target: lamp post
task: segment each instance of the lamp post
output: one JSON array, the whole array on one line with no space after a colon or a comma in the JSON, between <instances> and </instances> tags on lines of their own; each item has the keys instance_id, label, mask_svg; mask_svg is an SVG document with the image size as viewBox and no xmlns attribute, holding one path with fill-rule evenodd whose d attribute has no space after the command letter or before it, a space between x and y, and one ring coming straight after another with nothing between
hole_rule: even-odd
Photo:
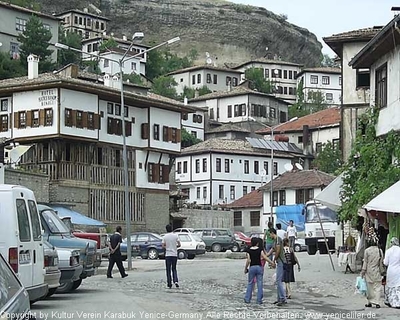
<instances>
[{"instance_id":1,"label":"lamp post","mask_svg":"<svg viewBox=\"0 0 400 320\"><path fill-rule=\"evenodd\" d=\"M180 41L180 37L176 37L167 41L161 43L148 49L134 55L127 57L128 52L129 52L134 44L133 41L143 39L144 33L138 32L133 35L131 44L119 60L109 59L108 60L116 63L119 65L120 75L120 95L121 103L122 125L123 148L124 176L124 198L125 206L124 204L126 226L127 246L127 250L128 270L132 269L131 239L131 214L129 204L129 188L128 167L128 163L126 139L125 114L123 81L123 67L125 62L138 57L142 55L165 45L169 45L174 43ZM75 51L101 59L101 56L80 50L60 43L54 44L58 48Z\"/></svg>"}]
</instances>

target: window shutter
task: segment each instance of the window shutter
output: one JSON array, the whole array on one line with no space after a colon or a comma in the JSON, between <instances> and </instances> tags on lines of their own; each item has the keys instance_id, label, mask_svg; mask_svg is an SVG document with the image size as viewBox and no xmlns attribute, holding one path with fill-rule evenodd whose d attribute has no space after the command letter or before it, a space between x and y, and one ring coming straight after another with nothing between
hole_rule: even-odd
<instances>
[{"instance_id":1,"label":"window shutter","mask_svg":"<svg viewBox=\"0 0 400 320\"><path fill-rule=\"evenodd\" d=\"M157 182L158 183L160 179L160 164L153 164L153 182Z\"/></svg>"},{"instance_id":2,"label":"window shutter","mask_svg":"<svg viewBox=\"0 0 400 320\"><path fill-rule=\"evenodd\" d=\"M19 128L19 114L20 113L16 112L14 114L14 128Z\"/></svg>"},{"instance_id":3,"label":"window shutter","mask_svg":"<svg viewBox=\"0 0 400 320\"><path fill-rule=\"evenodd\" d=\"M82 115L82 124L83 128L88 128L88 112L83 112Z\"/></svg>"},{"instance_id":4,"label":"window shutter","mask_svg":"<svg viewBox=\"0 0 400 320\"><path fill-rule=\"evenodd\" d=\"M162 171L163 175L162 179L163 183L169 183L169 165L163 165L163 167Z\"/></svg>"},{"instance_id":5,"label":"window shutter","mask_svg":"<svg viewBox=\"0 0 400 320\"><path fill-rule=\"evenodd\" d=\"M167 126L163 126L163 140L164 142L168 142L168 133L169 131Z\"/></svg>"},{"instance_id":6,"label":"window shutter","mask_svg":"<svg viewBox=\"0 0 400 320\"><path fill-rule=\"evenodd\" d=\"M181 129L177 129L176 132L176 143L180 143L181 141Z\"/></svg>"},{"instance_id":7,"label":"window shutter","mask_svg":"<svg viewBox=\"0 0 400 320\"><path fill-rule=\"evenodd\" d=\"M149 125L148 123L144 123L142 124L141 125L141 135L142 139L149 139Z\"/></svg>"},{"instance_id":8,"label":"window shutter","mask_svg":"<svg viewBox=\"0 0 400 320\"><path fill-rule=\"evenodd\" d=\"M125 121L125 134L127 137L132 135L132 123L128 121Z\"/></svg>"},{"instance_id":9,"label":"window shutter","mask_svg":"<svg viewBox=\"0 0 400 320\"><path fill-rule=\"evenodd\" d=\"M39 111L39 125L44 126L45 124L45 111L46 110L42 109L40 110ZM28 122L28 125L31 125L31 122ZM32 120L32 117L31 118Z\"/></svg>"},{"instance_id":10,"label":"window shutter","mask_svg":"<svg viewBox=\"0 0 400 320\"><path fill-rule=\"evenodd\" d=\"M168 141L172 141L172 130L173 128L168 127Z\"/></svg>"},{"instance_id":11,"label":"window shutter","mask_svg":"<svg viewBox=\"0 0 400 320\"><path fill-rule=\"evenodd\" d=\"M30 110L29 109L26 113L26 126L29 127L27 126L31 127L33 126L32 119L32 111ZM40 111L42 111L41 109Z\"/></svg>"},{"instance_id":12,"label":"window shutter","mask_svg":"<svg viewBox=\"0 0 400 320\"><path fill-rule=\"evenodd\" d=\"M76 120L77 112L76 110L71 110L71 122L72 126L76 127L77 119Z\"/></svg>"},{"instance_id":13,"label":"window shutter","mask_svg":"<svg viewBox=\"0 0 400 320\"><path fill-rule=\"evenodd\" d=\"M98 114L94 114L94 129L100 129L100 116Z\"/></svg>"},{"instance_id":14,"label":"window shutter","mask_svg":"<svg viewBox=\"0 0 400 320\"><path fill-rule=\"evenodd\" d=\"M0 121L0 132L3 132L3 128L2 121ZM7 128L8 130L8 125ZM2 120L1 118L0 120ZM0 152L1 153L1 149ZM0 155L1 158L1 154Z\"/></svg>"},{"instance_id":15,"label":"window shutter","mask_svg":"<svg viewBox=\"0 0 400 320\"><path fill-rule=\"evenodd\" d=\"M9 116L9 129L12 129L12 113L10 113Z\"/></svg>"}]
</instances>

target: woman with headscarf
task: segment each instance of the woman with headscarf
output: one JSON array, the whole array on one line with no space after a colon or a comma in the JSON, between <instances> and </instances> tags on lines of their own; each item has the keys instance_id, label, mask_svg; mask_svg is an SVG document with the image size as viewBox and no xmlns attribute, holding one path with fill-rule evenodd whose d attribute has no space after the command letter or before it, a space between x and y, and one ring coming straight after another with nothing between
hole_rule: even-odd
<instances>
[{"instance_id":1,"label":"woman with headscarf","mask_svg":"<svg viewBox=\"0 0 400 320\"><path fill-rule=\"evenodd\" d=\"M376 308L380 308L381 283L382 278L381 273L381 269L383 269L383 254L382 250L378 247L377 243L377 239L371 237L367 242L367 248L364 253L364 259L361 274L362 277L365 278L367 285L367 303L364 307L371 307L374 305Z\"/></svg>"},{"instance_id":2,"label":"woman with headscarf","mask_svg":"<svg viewBox=\"0 0 400 320\"><path fill-rule=\"evenodd\" d=\"M390 242L390 248L386 252L384 260L384 265L388 266L387 267L386 280L386 300L389 306L396 308L400 308L400 255L399 238L393 237Z\"/></svg>"}]
</instances>

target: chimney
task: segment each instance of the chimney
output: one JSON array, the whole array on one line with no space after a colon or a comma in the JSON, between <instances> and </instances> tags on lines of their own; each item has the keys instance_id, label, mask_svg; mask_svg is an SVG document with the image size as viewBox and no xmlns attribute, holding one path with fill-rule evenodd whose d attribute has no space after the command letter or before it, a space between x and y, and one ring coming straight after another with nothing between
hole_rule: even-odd
<instances>
[{"instance_id":1,"label":"chimney","mask_svg":"<svg viewBox=\"0 0 400 320\"><path fill-rule=\"evenodd\" d=\"M126 41L127 41L127 36L123 35L123 40Z\"/></svg>"},{"instance_id":2,"label":"chimney","mask_svg":"<svg viewBox=\"0 0 400 320\"><path fill-rule=\"evenodd\" d=\"M83 9L84 13L88 13L88 8L85 8Z\"/></svg>"},{"instance_id":3,"label":"chimney","mask_svg":"<svg viewBox=\"0 0 400 320\"><path fill-rule=\"evenodd\" d=\"M199 98L199 90L197 89L195 89L195 98Z\"/></svg>"},{"instance_id":4,"label":"chimney","mask_svg":"<svg viewBox=\"0 0 400 320\"><path fill-rule=\"evenodd\" d=\"M184 105L187 105L188 103L188 99L185 95L184 100Z\"/></svg>"},{"instance_id":5,"label":"chimney","mask_svg":"<svg viewBox=\"0 0 400 320\"><path fill-rule=\"evenodd\" d=\"M71 64L69 65L57 73L63 76L73 78L78 78L79 73L79 69L78 65L75 64Z\"/></svg>"},{"instance_id":6,"label":"chimney","mask_svg":"<svg viewBox=\"0 0 400 320\"><path fill-rule=\"evenodd\" d=\"M233 91L232 90L232 85L231 81L228 81L227 90L229 92Z\"/></svg>"},{"instance_id":7,"label":"chimney","mask_svg":"<svg viewBox=\"0 0 400 320\"><path fill-rule=\"evenodd\" d=\"M121 89L121 86L119 77L116 75L114 75L112 79L112 83L111 87L112 87L119 90Z\"/></svg>"},{"instance_id":8,"label":"chimney","mask_svg":"<svg viewBox=\"0 0 400 320\"><path fill-rule=\"evenodd\" d=\"M33 79L38 78L38 69L39 57L35 55L31 54L27 57L28 65L28 79Z\"/></svg>"},{"instance_id":9,"label":"chimney","mask_svg":"<svg viewBox=\"0 0 400 320\"><path fill-rule=\"evenodd\" d=\"M111 87L112 87L112 79L111 79L109 74L105 74L103 78L104 84L104 86Z\"/></svg>"}]
</instances>

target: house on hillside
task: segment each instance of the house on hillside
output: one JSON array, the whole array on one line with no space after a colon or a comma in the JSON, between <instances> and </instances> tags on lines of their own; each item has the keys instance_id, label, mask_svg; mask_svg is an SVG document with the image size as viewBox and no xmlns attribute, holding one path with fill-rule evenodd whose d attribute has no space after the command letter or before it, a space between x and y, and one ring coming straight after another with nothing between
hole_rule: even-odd
<instances>
[{"instance_id":1,"label":"house on hillside","mask_svg":"<svg viewBox=\"0 0 400 320\"><path fill-rule=\"evenodd\" d=\"M370 70L367 68L353 69L349 64L352 58L383 28L381 27L371 27L342 33L323 38L325 42L338 56L341 60L341 69L342 73L341 92L342 99L341 108L341 129L340 133L341 139L341 148L343 156L343 160L346 161L350 154L356 131L357 131L358 119L369 105L370 99Z\"/></svg>"},{"instance_id":2,"label":"house on hillside","mask_svg":"<svg viewBox=\"0 0 400 320\"><path fill-rule=\"evenodd\" d=\"M19 34L25 31L26 25L31 16L34 15L40 19L44 27L50 31L52 36L50 43L49 49L53 50L51 57L53 62L57 62L57 50L55 50L55 45L58 41L58 34L60 21L57 17L22 7L4 1L0 1L0 43L2 44L0 47L0 51L8 53L11 59L19 59L20 55L19 49L20 45L18 38Z\"/></svg>"},{"instance_id":3,"label":"house on hillside","mask_svg":"<svg viewBox=\"0 0 400 320\"><path fill-rule=\"evenodd\" d=\"M370 93L370 105L379 108L379 116L376 128L376 132L378 136L388 134L391 130L400 131L400 113L399 86L400 62L398 58L400 53L400 36L398 32L398 28L400 21L400 16L396 15L394 19L391 21L380 31L376 35L348 64L355 70L366 69L370 70Z\"/></svg>"},{"instance_id":4,"label":"house on hillside","mask_svg":"<svg viewBox=\"0 0 400 320\"><path fill-rule=\"evenodd\" d=\"M190 67L174 71L166 75L168 76L172 76L177 83L176 90L178 95L182 94L185 87L193 89L199 89L205 86L212 91L226 91L230 87L235 87L239 85L242 72L240 71L230 69L207 64L209 65L203 65Z\"/></svg>"},{"instance_id":5,"label":"house on hillside","mask_svg":"<svg viewBox=\"0 0 400 320\"><path fill-rule=\"evenodd\" d=\"M315 102L316 100L320 99L322 103L331 106L339 106L341 103L341 68L336 68L320 67L318 68L304 68L297 76L298 88L302 88L304 96L304 101L307 103ZM321 95L319 97L315 95Z\"/></svg>"},{"instance_id":6,"label":"house on hillside","mask_svg":"<svg viewBox=\"0 0 400 320\"><path fill-rule=\"evenodd\" d=\"M124 197L125 189L122 126L124 116L126 135L130 207L132 214L132 224L138 229L161 231L169 221L169 174L173 158L181 153L181 114L196 111L189 106L154 95L148 96L142 93L143 88L139 87L139 92L134 91L135 87L130 84L126 85L129 90L124 90L125 106L121 109L119 80L104 79L101 83L96 74L92 78L86 73L80 73L77 66L71 65L58 72L41 74L37 73L38 58L30 56L28 64L28 77L15 78L0 81L1 126L0 137L10 138L21 145L31 146L21 158L18 165L22 170L45 173L49 176L51 188L50 202L72 206L77 211L108 224L125 222Z\"/></svg>"},{"instance_id":7,"label":"house on hillside","mask_svg":"<svg viewBox=\"0 0 400 320\"><path fill-rule=\"evenodd\" d=\"M273 198L272 202L273 206L274 214L277 206L284 205L304 204L308 201L312 200L327 186L335 179L335 177L326 173L316 170L292 170L284 173L273 179ZM271 215L271 181L259 188L263 193L263 206L262 229L265 229Z\"/></svg>"},{"instance_id":8,"label":"house on hillside","mask_svg":"<svg viewBox=\"0 0 400 320\"><path fill-rule=\"evenodd\" d=\"M272 60L263 58L255 59L248 61L231 68L243 72L242 79L243 81L245 71L250 68L259 68L263 70L265 78L273 83L275 91L274 91L273 95L291 104L296 103L297 89L297 76L301 69L301 65L296 63L284 61L280 60L278 56L277 59Z\"/></svg>"},{"instance_id":9,"label":"house on hillside","mask_svg":"<svg viewBox=\"0 0 400 320\"><path fill-rule=\"evenodd\" d=\"M274 129L274 133L275 139L280 139L284 138L306 152L315 156L321 151L323 145L329 141L332 142L335 148L340 148L340 138L341 116L340 108L334 107L336 108L330 108L302 117L296 120L281 124ZM271 136L271 130L268 128L264 128L255 133L266 136Z\"/></svg>"},{"instance_id":10,"label":"house on hillside","mask_svg":"<svg viewBox=\"0 0 400 320\"><path fill-rule=\"evenodd\" d=\"M188 114L186 113L182 115L182 129L184 129L195 137L201 140L205 140L205 126L206 120L205 116L207 113L207 109L202 107L190 106L194 109L196 109L196 112Z\"/></svg>"},{"instance_id":11,"label":"house on hillside","mask_svg":"<svg viewBox=\"0 0 400 320\"><path fill-rule=\"evenodd\" d=\"M271 153L270 148L262 146L258 138L250 141L222 139L210 139L182 150L181 154L175 158L175 179L181 190L188 195L188 202L197 206L204 207L216 206L220 204L228 204L256 189L274 176L285 172L285 165L298 162L304 157L302 150L283 142L273 144L274 152L274 171L271 175Z\"/></svg>"},{"instance_id":12,"label":"house on hillside","mask_svg":"<svg viewBox=\"0 0 400 320\"><path fill-rule=\"evenodd\" d=\"M251 131L245 128L240 127L236 125L233 123L226 123L214 128L207 130L205 133L206 140L211 139L216 139L216 138L220 139L243 140L244 140L251 135Z\"/></svg>"}]
</instances>

